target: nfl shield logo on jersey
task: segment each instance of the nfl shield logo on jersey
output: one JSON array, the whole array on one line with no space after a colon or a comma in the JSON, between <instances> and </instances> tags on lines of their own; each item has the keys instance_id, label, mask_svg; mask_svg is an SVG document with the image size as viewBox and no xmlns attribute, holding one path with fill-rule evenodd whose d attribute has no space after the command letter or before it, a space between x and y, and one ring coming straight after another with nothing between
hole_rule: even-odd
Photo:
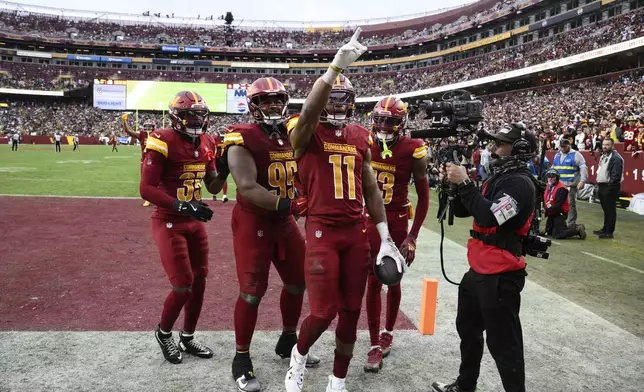
<instances>
[{"instance_id":1,"label":"nfl shield logo on jersey","mask_svg":"<svg viewBox=\"0 0 644 392\"><path fill-rule=\"evenodd\" d=\"M335 131L335 133L336 137L341 137L343 132L341 131L343 130L339 129Z\"/></svg>"},{"instance_id":2,"label":"nfl shield logo on jersey","mask_svg":"<svg viewBox=\"0 0 644 392\"><path fill-rule=\"evenodd\" d=\"M278 139L277 142L281 147L282 145L283 147L284 143L282 139Z\"/></svg>"},{"instance_id":3,"label":"nfl shield logo on jersey","mask_svg":"<svg viewBox=\"0 0 644 392\"><path fill-rule=\"evenodd\" d=\"M315 233L316 238L321 238L322 236L322 231L318 230Z\"/></svg>"},{"instance_id":4,"label":"nfl shield logo on jersey","mask_svg":"<svg viewBox=\"0 0 644 392\"><path fill-rule=\"evenodd\" d=\"M262 230L258 230L257 232L257 236L259 237L263 237L263 233L264 234Z\"/></svg>"},{"instance_id":5,"label":"nfl shield logo on jersey","mask_svg":"<svg viewBox=\"0 0 644 392\"><path fill-rule=\"evenodd\" d=\"M195 159L196 158L200 157L199 156L199 153L196 149L194 152Z\"/></svg>"}]
</instances>

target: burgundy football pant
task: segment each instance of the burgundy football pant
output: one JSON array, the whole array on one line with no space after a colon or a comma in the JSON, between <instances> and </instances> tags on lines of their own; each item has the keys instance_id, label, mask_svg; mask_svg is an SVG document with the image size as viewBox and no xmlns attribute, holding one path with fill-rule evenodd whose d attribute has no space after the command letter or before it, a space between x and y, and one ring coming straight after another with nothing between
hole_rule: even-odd
<instances>
[{"instance_id":1,"label":"burgundy football pant","mask_svg":"<svg viewBox=\"0 0 644 392\"><path fill-rule=\"evenodd\" d=\"M240 204L236 204L233 210L232 223L233 241L240 295L235 306L235 332L237 351L248 351L256 324L259 301L266 294L271 263L274 265L284 284L280 301L284 331L295 333L301 312L305 285L303 268L305 251L304 237L292 216L271 219L243 210Z\"/></svg>"},{"instance_id":2,"label":"burgundy football pant","mask_svg":"<svg viewBox=\"0 0 644 392\"><path fill-rule=\"evenodd\" d=\"M181 310L185 306L184 332L193 334L202 308L206 278L208 274L208 254L209 250L208 239L204 223L193 220L171 222L166 220L152 218L152 234L159 250L162 265L172 287L170 292L165 301L160 326L163 331L170 332Z\"/></svg>"},{"instance_id":3,"label":"burgundy football pant","mask_svg":"<svg viewBox=\"0 0 644 392\"><path fill-rule=\"evenodd\" d=\"M370 251L367 230L363 222L341 226L331 226L308 220L306 224L306 246L305 275L311 313L302 323L298 345L298 351L302 354L306 354L314 343L328 327L338 314L338 324L336 328L336 340L347 345L354 344L356 340L357 326L370 263ZM341 354L336 350L334 364L334 376L341 378L346 377L351 355Z\"/></svg>"}]
</instances>

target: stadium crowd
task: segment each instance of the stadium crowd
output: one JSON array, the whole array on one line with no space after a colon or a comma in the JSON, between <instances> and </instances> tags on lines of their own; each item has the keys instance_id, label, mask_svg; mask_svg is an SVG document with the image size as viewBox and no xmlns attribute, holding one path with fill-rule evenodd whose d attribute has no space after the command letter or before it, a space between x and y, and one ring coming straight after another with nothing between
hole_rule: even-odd
<instances>
[{"instance_id":1,"label":"stadium crowd","mask_svg":"<svg viewBox=\"0 0 644 392\"><path fill-rule=\"evenodd\" d=\"M600 79L549 86L542 88L483 97L485 105L485 128L490 129L500 126L506 120L521 121L540 134L547 133L552 140L551 148L556 148L558 140L565 134L581 132L590 137L603 131L611 131L622 124L629 116L642 114L644 90L644 71L640 70L609 79ZM15 101L9 103L8 108L0 111L0 128L2 133L19 132L40 135L51 135L57 131L67 135L75 134L99 137L121 132L120 112L105 111L92 107L91 103L67 102L45 103L39 102ZM247 115L224 115L211 117L210 132L221 132L232 123L248 121ZM154 120L158 127L164 124L161 113L141 113L139 115L139 125L149 119ZM422 128L428 125L422 113L408 121L407 128ZM356 113L355 119L369 127L369 110Z\"/></svg>"},{"instance_id":2,"label":"stadium crowd","mask_svg":"<svg viewBox=\"0 0 644 392\"><path fill-rule=\"evenodd\" d=\"M168 44L191 45L207 47L226 47L225 37L221 23L212 22L212 26L206 27L195 25L181 25L169 23L170 15L165 18L152 18L142 23L132 24L123 24L107 21L103 21L98 18L90 20L79 20L35 13L5 11L0 13L0 30L15 33L37 34L43 37L60 38L72 38L85 41L122 42ZM236 46L245 46L247 41L255 48L286 48L288 43L292 48L315 48L336 49L353 34L354 26L345 29L317 31L294 30L282 28L268 29L248 29L237 27L233 32L233 41ZM428 26L421 31L410 29L401 34L381 35L373 35L363 39L365 45L375 45L387 43L400 42L410 38L417 38L449 30L461 25L476 23L480 19L496 12L508 11L516 7L519 1L505 0L484 11L471 15L463 15L451 22L444 25Z\"/></svg>"},{"instance_id":3,"label":"stadium crowd","mask_svg":"<svg viewBox=\"0 0 644 392\"><path fill-rule=\"evenodd\" d=\"M535 41L461 60L424 68L395 72L384 72L365 74L352 74L350 77L360 96L373 96L399 93L440 86L461 81L474 79L526 67L543 62L565 57L644 35L644 9L638 9L629 13ZM257 77L264 76L257 74L247 74L152 71L148 70L126 70L46 65L32 65L3 61L0 65L0 87L29 88L53 90L86 86L95 78L131 80L160 80L189 82L232 83L249 83ZM284 82L293 98L303 98L311 88L317 76L307 75L283 75L279 77Z\"/></svg>"}]
</instances>

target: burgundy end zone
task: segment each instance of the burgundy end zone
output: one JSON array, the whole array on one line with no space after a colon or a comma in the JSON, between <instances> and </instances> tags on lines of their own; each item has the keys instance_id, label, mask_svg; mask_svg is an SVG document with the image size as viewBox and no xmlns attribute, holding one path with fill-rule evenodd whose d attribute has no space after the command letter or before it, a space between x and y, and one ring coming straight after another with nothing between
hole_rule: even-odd
<instances>
[{"instance_id":1,"label":"burgundy end zone","mask_svg":"<svg viewBox=\"0 0 644 392\"><path fill-rule=\"evenodd\" d=\"M41 198L0 197L0 220L2 227L0 246L0 281L4 287L0 302L0 330L110 330L149 331L157 325L169 285L164 275L150 231L151 207L144 208L139 200ZM225 204L210 201L215 213L214 221L208 224L210 244L210 270L202 315L197 328L204 330L233 330L233 309L238 293L230 224L233 202ZM279 297L281 286L278 274L272 269L268 292L261 303L257 325L258 330L281 330L281 315L279 309ZM401 312L396 325L397 329L416 329ZM358 328L367 329L364 307ZM302 316L308 315L307 299ZM183 322L181 316L175 328L180 328Z\"/></svg>"}]
</instances>

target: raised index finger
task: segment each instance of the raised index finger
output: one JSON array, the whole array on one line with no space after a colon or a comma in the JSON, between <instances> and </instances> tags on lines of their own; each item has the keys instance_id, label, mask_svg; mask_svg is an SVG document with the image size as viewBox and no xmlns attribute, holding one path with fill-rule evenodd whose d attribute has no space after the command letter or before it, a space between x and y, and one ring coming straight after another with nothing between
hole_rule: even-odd
<instances>
[{"instance_id":1,"label":"raised index finger","mask_svg":"<svg viewBox=\"0 0 644 392\"><path fill-rule=\"evenodd\" d=\"M361 27L357 27L356 32L355 30L354 34L351 39L351 42L357 42L361 32Z\"/></svg>"}]
</instances>

